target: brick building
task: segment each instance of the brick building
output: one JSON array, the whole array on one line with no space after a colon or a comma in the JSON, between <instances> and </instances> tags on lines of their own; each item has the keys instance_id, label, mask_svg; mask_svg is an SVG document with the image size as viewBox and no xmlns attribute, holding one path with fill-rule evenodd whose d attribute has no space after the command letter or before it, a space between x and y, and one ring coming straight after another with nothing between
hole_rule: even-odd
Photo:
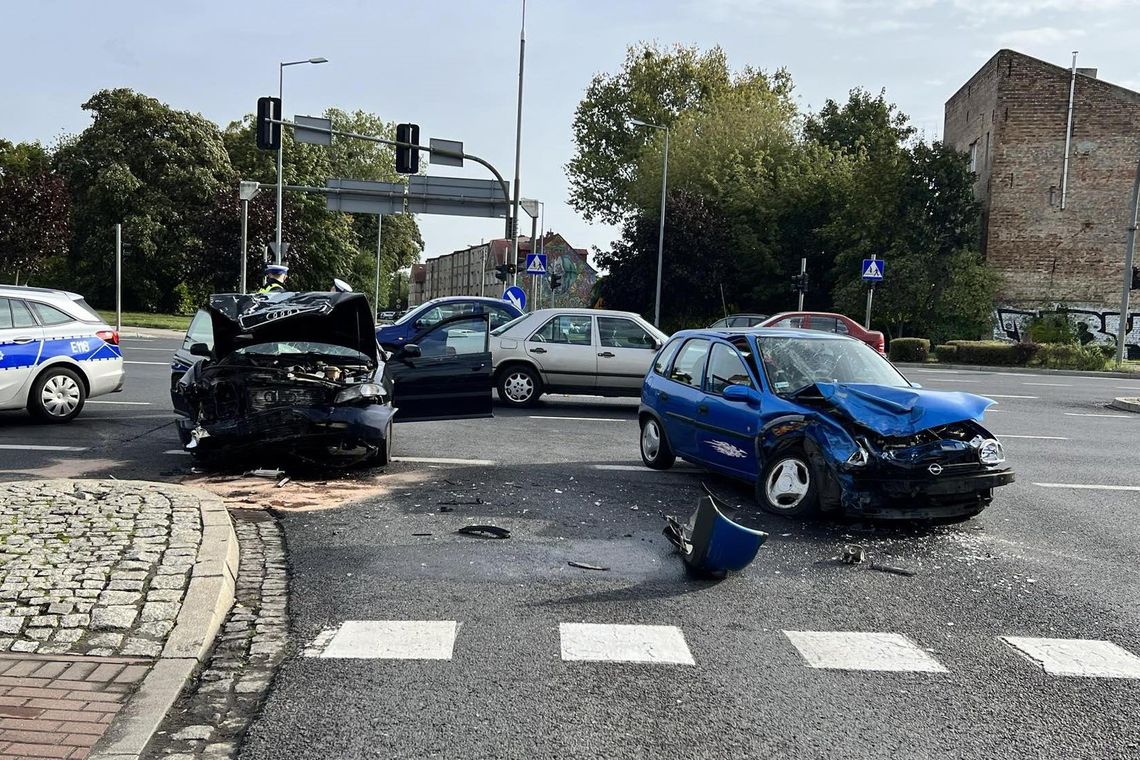
<instances>
[{"instance_id":1,"label":"brick building","mask_svg":"<svg viewBox=\"0 0 1140 760\"><path fill-rule=\"evenodd\" d=\"M509 239L496 239L488 242L434 258L413 266L409 294L409 307L443 296L466 295L499 297L506 285L496 278L496 266L510 261L511 247ZM547 255L549 272L562 274L562 282L556 293L551 293L545 278L537 278L539 303L540 307L590 307L590 295L597 278L597 271L588 263L586 250L573 248L561 235L549 233L540 242L539 249ZM535 304L535 295L530 276L524 275L526 256L531 250L531 239L519 238L518 285L526 291L529 304Z\"/></svg>"},{"instance_id":2,"label":"brick building","mask_svg":"<svg viewBox=\"0 0 1140 760\"><path fill-rule=\"evenodd\" d=\"M974 192L983 205L983 251L989 263L1003 276L998 296L996 332L1016 337L1028 314L1061 307L1080 320L1102 341L1115 334L1118 317L1111 310L1119 309L1125 234L1129 222L1131 190L1140 153L1140 93L1099 80L1095 69L1076 69L1067 180L1063 169L1072 71L1010 50L1000 50L945 103L944 142L968 154L977 176ZM1131 332L1129 343L1140 343L1139 331Z\"/></svg>"}]
</instances>

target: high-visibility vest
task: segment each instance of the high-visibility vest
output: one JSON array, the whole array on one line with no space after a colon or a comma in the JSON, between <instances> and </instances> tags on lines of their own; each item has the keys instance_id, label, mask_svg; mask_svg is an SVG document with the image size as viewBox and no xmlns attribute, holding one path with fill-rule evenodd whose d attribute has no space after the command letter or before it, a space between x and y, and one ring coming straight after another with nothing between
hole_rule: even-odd
<instances>
[{"instance_id":1,"label":"high-visibility vest","mask_svg":"<svg viewBox=\"0 0 1140 760\"><path fill-rule=\"evenodd\" d=\"M268 282L260 289L256 292L263 294L266 294L274 292L284 291L285 289L283 285L279 282L272 280Z\"/></svg>"}]
</instances>

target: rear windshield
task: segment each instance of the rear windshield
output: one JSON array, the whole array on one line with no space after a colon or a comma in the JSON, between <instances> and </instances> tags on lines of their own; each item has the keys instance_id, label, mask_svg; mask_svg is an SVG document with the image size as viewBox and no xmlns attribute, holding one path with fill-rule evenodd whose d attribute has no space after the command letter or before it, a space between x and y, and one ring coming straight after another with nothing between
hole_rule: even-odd
<instances>
[{"instance_id":1,"label":"rear windshield","mask_svg":"<svg viewBox=\"0 0 1140 760\"><path fill-rule=\"evenodd\" d=\"M102 323L104 321L100 315L82 298L72 299L72 302L83 316L80 317L81 321Z\"/></svg>"}]
</instances>

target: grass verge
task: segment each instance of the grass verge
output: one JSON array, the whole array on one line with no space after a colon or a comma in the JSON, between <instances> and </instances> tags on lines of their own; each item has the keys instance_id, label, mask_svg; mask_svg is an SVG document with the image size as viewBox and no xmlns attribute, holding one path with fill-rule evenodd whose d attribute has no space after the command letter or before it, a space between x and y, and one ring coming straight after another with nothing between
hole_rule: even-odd
<instances>
[{"instance_id":1,"label":"grass verge","mask_svg":"<svg viewBox=\"0 0 1140 760\"><path fill-rule=\"evenodd\" d=\"M187 330L191 320L190 316L166 314L157 314L138 312L122 312L122 327L160 328L183 331ZM97 310L100 316L109 324L113 326L115 323L116 315L113 310Z\"/></svg>"}]
</instances>

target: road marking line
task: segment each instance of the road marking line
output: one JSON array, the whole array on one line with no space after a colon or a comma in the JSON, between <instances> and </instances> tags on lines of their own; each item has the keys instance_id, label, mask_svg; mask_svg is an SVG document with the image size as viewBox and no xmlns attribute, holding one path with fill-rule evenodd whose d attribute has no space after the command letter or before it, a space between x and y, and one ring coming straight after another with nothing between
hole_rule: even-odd
<instances>
[{"instance_id":1,"label":"road marking line","mask_svg":"<svg viewBox=\"0 0 1140 760\"><path fill-rule=\"evenodd\" d=\"M124 360L124 364L142 365L165 366L169 366L170 362L159 362L137 361L130 361Z\"/></svg>"},{"instance_id":2,"label":"road marking line","mask_svg":"<svg viewBox=\"0 0 1140 760\"><path fill-rule=\"evenodd\" d=\"M1029 395L1021 395L999 394L986 394L986 397L993 398L1018 399L1027 399L1032 400L1037 399L1040 397Z\"/></svg>"},{"instance_id":3,"label":"road marking line","mask_svg":"<svg viewBox=\"0 0 1140 760\"><path fill-rule=\"evenodd\" d=\"M173 449L164 451L163 454L168 455L191 455L191 452L183 450L177 449Z\"/></svg>"},{"instance_id":4,"label":"road marking line","mask_svg":"<svg viewBox=\"0 0 1140 760\"><path fill-rule=\"evenodd\" d=\"M0 444L0 450L15 450L38 451L75 452L79 452L88 451L87 447L62 446L48 445L11 444Z\"/></svg>"},{"instance_id":5,"label":"road marking line","mask_svg":"<svg viewBox=\"0 0 1140 760\"><path fill-rule=\"evenodd\" d=\"M1018 439L1054 440L1063 440L1061 441L1070 440L1067 437L1051 436L1021 435L1005 434L998 434L998 438L1001 439L1011 438Z\"/></svg>"},{"instance_id":6,"label":"road marking line","mask_svg":"<svg viewBox=\"0 0 1140 760\"><path fill-rule=\"evenodd\" d=\"M152 402L126 401L100 400L89 400L85 403L90 404L123 405L134 406L152 405Z\"/></svg>"},{"instance_id":7,"label":"road marking line","mask_svg":"<svg viewBox=\"0 0 1140 760\"><path fill-rule=\"evenodd\" d=\"M1030 660L1040 665L1047 674L1053 675L1095 678L1120 678L1135 679L1140 678L1140 657L1108 641L1097 640L1015 637L1006 636L1003 640Z\"/></svg>"},{"instance_id":8,"label":"road marking line","mask_svg":"<svg viewBox=\"0 0 1140 760\"><path fill-rule=\"evenodd\" d=\"M695 664L681 629L675 626L648 625L598 624L561 623L559 627L561 643L561 657L563 661L590 661L667 663L689 665Z\"/></svg>"},{"instance_id":9,"label":"road marking line","mask_svg":"<svg viewBox=\"0 0 1140 760\"><path fill-rule=\"evenodd\" d=\"M1133 491L1140 491L1140 486L1127 486L1109 485L1087 484L1047 483L1040 483L1036 482L1032 485L1048 488L1061 488L1085 490Z\"/></svg>"},{"instance_id":10,"label":"road marking line","mask_svg":"<svg viewBox=\"0 0 1140 760\"><path fill-rule=\"evenodd\" d=\"M568 420L591 422L593 421L610 422L635 422L635 419L609 418L585 417L561 416L529 415L530 419Z\"/></svg>"},{"instance_id":11,"label":"road marking line","mask_svg":"<svg viewBox=\"0 0 1140 760\"><path fill-rule=\"evenodd\" d=\"M316 656L322 658L373 659L451 660L458 628L457 621L346 621L339 626ZM312 646L305 653L312 651Z\"/></svg>"},{"instance_id":12,"label":"road marking line","mask_svg":"<svg viewBox=\"0 0 1140 760\"><path fill-rule=\"evenodd\" d=\"M667 470L654 470L643 465L598 464L589 465L592 469L606 471L642 472L647 473L682 473L694 471L694 467L687 466L679 462L674 468Z\"/></svg>"},{"instance_id":13,"label":"road marking line","mask_svg":"<svg viewBox=\"0 0 1140 760\"><path fill-rule=\"evenodd\" d=\"M469 465L476 466L493 466L497 463L493 460L450 458L412 457L393 457L391 461L398 462L412 463L435 464Z\"/></svg>"},{"instance_id":14,"label":"road marking line","mask_svg":"<svg viewBox=\"0 0 1140 760\"><path fill-rule=\"evenodd\" d=\"M969 383L973 384L981 382L980 380L970 380L954 378L928 378L929 381L945 382L960 383Z\"/></svg>"},{"instance_id":15,"label":"road marking line","mask_svg":"<svg viewBox=\"0 0 1140 760\"><path fill-rule=\"evenodd\" d=\"M923 373L938 374L959 374L962 372L958 370L948 370L926 369L914 369L913 372Z\"/></svg>"},{"instance_id":16,"label":"road marking line","mask_svg":"<svg viewBox=\"0 0 1140 760\"><path fill-rule=\"evenodd\" d=\"M1140 386L1116 386L1115 389L1132 390L1140 390Z\"/></svg>"},{"instance_id":17,"label":"road marking line","mask_svg":"<svg viewBox=\"0 0 1140 760\"><path fill-rule=\"evenodd\" d=\"M1026 382L1023 382L1022 385L1035 386L1062 387L1072 387L1072 384L1052 383Z\"/></svg>"},{"instance_id":18,"label":"road marking line","mask_svg":"<svg viewBox=\"0 0 1140 760\"><path fill-rule=\"evenodd\" d=\"M1125 419L1130 417L1130 415L1118 414L1081 413L1064 413L1065 416L1102 418L1114 418Z\"/></svg>"},{"instance_id":19,"label":"road marking line","mask_svg":"<svg viewBox=\"0 0 1140 760\"><path fill-rule=\"evenodd\" d=\"M782 631L812 668L819 668L853 670L947 672L946 668L933 657L902 634L867 632L838 632Z\"/></svg>"},{"instance_id":20,"label":"road marking line","mask_svg":"<svg viewBox=\"0 0 1140 760\"><path fill-rule=\"evenodd\" d=\"M135 347L126 347L132 351L161 351L173 354L178 349L159 348L149 347L133 346Z\"/></svg>"}]
</instances>

